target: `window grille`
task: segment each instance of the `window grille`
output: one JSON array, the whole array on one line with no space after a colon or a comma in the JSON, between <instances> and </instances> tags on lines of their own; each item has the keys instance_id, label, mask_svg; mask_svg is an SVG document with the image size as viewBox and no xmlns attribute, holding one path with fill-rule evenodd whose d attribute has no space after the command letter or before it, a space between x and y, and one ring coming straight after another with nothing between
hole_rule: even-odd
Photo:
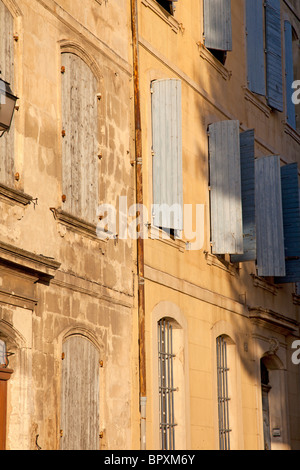
<instances>
[{"instance_id":1,"label":"window grille","mask_svg":"<svg viewBox=\"0 0 300 470\"><path fill-rule=\"evenodd\" d=\"M176 426L174 418L174 392L177 390L174 388L173 365L173 361L175 356L173 353L173 328L170 322L165 319L163 319L158 322L158 349L159 371L159 387L160 409L160 425L161 447L162 450L175 450L175 426Z\"/></svg>"},{"instance_id":2,"label":"window grille","mask_svg":"<svg viewBox=\"0 0 300 470\"><path fill-rule=\"evenodd\" d=\"M227 343L224 337L221 336L217 338L217 375L218 397L218 407L219 429L219 444L220 450L230 450L230 435L231 431L229 423L229 403L230 399L228 393L228 373L229 369L227 363Z\"/></svg>"}]
</instances>

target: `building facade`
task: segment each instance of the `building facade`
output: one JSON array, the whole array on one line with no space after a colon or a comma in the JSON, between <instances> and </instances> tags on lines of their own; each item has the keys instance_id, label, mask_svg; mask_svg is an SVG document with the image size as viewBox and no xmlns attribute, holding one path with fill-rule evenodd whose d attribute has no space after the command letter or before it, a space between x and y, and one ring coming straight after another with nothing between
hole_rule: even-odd
<instances>
[{"instance_id":1,"label":"building facade","mask_svg":"<svg viewBox=\"0 0 300 470\"><path fill-rule=\"evenodd\" d=\"M10 132L0 137L0 216L0 448L15 449L188 450L247 449L300 449L299 288L300 279L299 116L299 64L300 12L298 0L135 0L88 0L84 3L77 0L1 0L0 5L0 76L19 98Z\"/></svg>"}]
</instances>

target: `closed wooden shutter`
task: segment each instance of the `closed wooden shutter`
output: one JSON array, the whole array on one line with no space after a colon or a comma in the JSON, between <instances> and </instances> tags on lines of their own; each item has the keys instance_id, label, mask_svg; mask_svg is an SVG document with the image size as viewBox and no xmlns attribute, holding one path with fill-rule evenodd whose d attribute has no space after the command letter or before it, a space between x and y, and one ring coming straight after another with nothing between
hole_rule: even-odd
<instances>
[{"instance_id":1,"label":"closed wooden shutter","mask_svg":"<svg viewBox=\"0 0 300 470\"><path fill-rule=\"evenodd\" d=\"M286 276L282 278L277 278L276 283L289 283L300 282L300 207L299 196L298 173L298 166L297 162L292 164L286 165L281 168L282 201L283 207L284 241L286 262Z\"/></svg>"},{"instance_id":2,"label":"closed wooden shutter","mask_svg":"<svg viewBox=\"0 0 300 470\"><path fill-rule=\"evenodd\" d=\"M287 120L288 124L296 130L296 117L295 106L292 100L292 95L294 91L292 86L294 79L293 53L292 36L292 28L291 24L286 20L284 24L285 40L285 66L286 88L286 100Z\"/></svg>"},{"instance_id":3,"label":"closed wooden shutter","mask_svg":"<svg viewBox=\"0 0 300 470\"><path fill-rule=\"evenodd\" d=\"M269 106L281 112L283 111L283 90L282 67L282 52L281 29L281 21L280 0L266 0L266 47L267 79L267 97Z\"/></svg>"},{"instance_id":4,"label":"closed wooden shutter","mask_svg":"<svg viewBox=\"0 0 300 470\"><path fill-rule=\"evenodd\" d=\"M12 91L15 92L14 87L14 41L13 37L14 33L14 20L11 14L5 5L0 0L0 64L1 78L10 84ZM0 162L0 183L9 186L14 186L14 180L15 171L14 162L14 130L15 128L13 119L10 130L3 135L0 140L0 153L1 157Z\"/></svg>"},{"instance_id":5,"label":"closed wooden shutter","mask_svg":"<svg viewBox=\"0 0 300 470\"><path fill-rule=\"evenodd\" d=\"M62 122L65 136L62 140L62 184L63 194L67 197L64 206L64 210L93 224L97 224L98 188L98 142L97 84L97 80L90 69L83 60L74 54L68 53L62 53L62 65L65 71L62 75Z\"/></svg>"},{"instance_id":6,"label":"closed wooden shutter","mask_svg":"<svg viewBox=\"0 0 300 470\"><path fill-rule=\"evenodd\" d=\"M72 336L66 340L63 345L61 397L61 450L99 450L99 359L99 352L89 340L81 336Z\"/></svg>"},{"instance_id":7,"label":"closed wooden shutter","mask_svg":"<svg viewBox=\"0 0 300 470\"><path fill-rule=\"evenodd\" d=\"M211 232L212 252L215 254L243 254L243 248L242 205L241 192L241 176L240 153L239 121L221 121L213 124L209 126L209 149L210 171L210 191L211 213Z\"/></svg>"},{"instance_id":8,"label":"closed wooden shutter","mask_svg":"<svg viewBox=\"0 0 300 470\"><path fill-rule=\"evenodd\" d=\"M256 231L255 208L255 155L254 130L248 130L240 134L241 175L242 198L243 228L243 240L244 254L240 255L235 255L231 257L232 262L256 261Z\"/></svg>"},{"instance_id":9,"label":"closed wooden shutter","mask_svg":"<svg viewBox=\"0 0 300 470\"><path fill-rule=\"evenodd\" d=\"M231 0L204 0L204 27L205 45L208 49L212 49L224 51L232 51L232 31L231 8Z\"/></svg>"},{"instance_id":10,"label":"closed wooden shutter","mask_svg":"<svg viewBox=\"0 0 300 470\"><path fill-rule=\"evenodd\" d=\"M181 97L181 81L176 79L168 79L152 81L152 135L153 157L153 222L155 226L167 229L183 230L183 193L182 170L182 120Z\"/></svg>"},{"instance_id":11,"label":"closed wooden shutter","mask_svg":"<svg viewBox=\"0 0 300 470\"><path fill-rule=\"evenodd\" d=\"M256 209L257 247L257 267L259 276L285 276L285 263L284 240L283 223L282 200L281 187L280 160L280 156L267 156L255 160Z\"/></svg>"},{"instance_id":12,"label":"closed wooden shutter","mask_svg":"<svg viewBox=\"0 0 300 470\"><path fill-rule=\"evenodd\" d=\"M265 62L264 39L264 20L262 0L246 0L246 25L247 47L247 67L248 87L253 92L262 95L266 95L265 72Z\"/></svg>"}]
</instances>

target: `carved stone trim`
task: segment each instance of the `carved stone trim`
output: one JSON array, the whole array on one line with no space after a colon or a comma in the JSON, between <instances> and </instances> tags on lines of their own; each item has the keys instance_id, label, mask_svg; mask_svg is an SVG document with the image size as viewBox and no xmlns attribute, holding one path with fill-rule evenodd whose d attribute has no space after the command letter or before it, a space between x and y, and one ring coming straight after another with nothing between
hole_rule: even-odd
<instances>
[{"instance_id":1,"label":"carved stone trim","mask_svg":"<svg viewBox=\"0 0 300 470\"><path fill-rule=\"evenodd\" d=\"M213 54L209 51L201 41L200 40L197 44L199 52L200 57L205 60L222 76L224 80L230 80L231 76L232 76L232 72L227 69L223 64L215 58Z\"/></svg>"},{"instance_id":2,"label":"carved stone trim","mask_svg":"<svg viewBox=\"0 0 300 470\"><path fill-rule=\"evenodd\" d=\"M92 224L81 219L67 212L66 212L59 208L58 209L54 208L50 208L54 215L55 219L68 228L80 234L82 234L91 238L99 240L101 242L105 242L109 239L114 237L108 232L106 236L103 231L103 238L98 238L96 230L96 225Z\"/></svg>"},{"instance_id":3,"label":"carved stone trim","mask_svg":"<svg viewBox=\"0 0 300 470\"><path fill-rule=\"evenodd\" d=\"M298 131L293 128L287 123L285 123L284 130L285 133L291 137L299 144L300 144L300 135Z\"/></svg>"},{"instance_id":4,"label":"carved stone trim","mask_svg":"<svg viewBox=\"0 0 300 470\"><path fill-rule=\"evenodd\" d=\"M260 277L255 275L256 274L251 274L251 275L253 279L253 285L256 287L262 288L263 289L273 294L273 295L277 295L281 287L275 285Z\"/></svg>"},{"instance_id":5,"label":"carved stone trim","mask_svg":"<svg viewBox=\"0 0 300 470\"><path fill-rule=\"evenodd\" d=\"M271 114L272 110L271 109L267 104L262 101L263 97L261 97L250 91L247 87L243 87L245 91L245 99L250 102L257 108L265 114L267 118L269 118Z\"/></svg>"},{"instance_id":6,"label":"carved stone trim","mask_svg":"<svg viewBox=\"0 0 300 470\"><path fill-rule=\"evenodd\" d=\"M0 264L7 266L14 267L37 277L40 282L48 282L54 277L55 273L60 266L60 263L51 258L44 257L44 256L35 254L5 243L0 241Z\"/></svg>"},{"instance_id":7,"label":"carved stone trim","mask_svg":"<svg viewBox=\"0 0 300 470\"><path fill-rule=\"evenodd\" d=\"M214 266L225 271L231 275L234 276L237 274L239 269L238 264L234 264L226 260L221 259L217 256L208 252L204 252L207 263L210 266Z\"/></svg>"},{"instance_id":8,"label":"carved stone trim","mask_svg":"<svg viewBox=\"0 0 300 470\"><path fill-rule=\"evenodd\" d=\"M17 204L19 204L25 206L32 202L33 198L29 195L24 193L24 192L11 188L1 183L0 184L0 199L11 202Z\"/></svg>"},{"instance_id":9,"label":"carved stone trim","mask_svg":"<svg viewBox=\"0 0 300 470\"><path fill-rule=\"evenodd\" d=\"M166 23L170 26L172 30L176 33L181 29L181 25L179 23L173 16L168 13L163 11L162 9L163 8L158 5L156 1L152 0L142 0L142 4L146 7L147 7L156 14Z\"/></svg>"},{"instance_id":10,"label":"carved stone trim","mask_svg":"<svg viewBox=\"0 0 300 470\"><path fill-rule=\"evenodd\" d=\"M269 328L280 333L284 335L299 333L299 322L295 320L288 318L283 315L269 309L259 307L249 308L249 317L252 322L263 327Z\"/></svg>"},{"instance_id":11,"label":"carved stone trim","mask_svg":"<svg viewBox=\"0 0 300 470\"><path fill-rule=\"evenodd\" d=\"M185 252L186 248L186 242L181 239L177 238L173 238L171 237L163 230L150 224L147 224L148 230L148 238L152 240L157 240L166 244L174 248L179 250L181 252Z\"/></svg>"}]
</instances>

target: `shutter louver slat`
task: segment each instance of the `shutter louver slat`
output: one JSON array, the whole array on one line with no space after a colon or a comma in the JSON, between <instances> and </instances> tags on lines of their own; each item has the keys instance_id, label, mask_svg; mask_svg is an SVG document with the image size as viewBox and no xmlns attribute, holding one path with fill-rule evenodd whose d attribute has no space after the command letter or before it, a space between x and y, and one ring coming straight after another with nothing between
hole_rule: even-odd
<instances>
[{"instance_id":1,"label":"shutter louver slat","mask_svg":"<svg viewBox=\"0 0 300 470\"><path fill-rule=\"evenodd\" d=\"M248 130L240 134L241 171L242 204L243 220L243 238L244 254L231 256L231 262L239 262L252 261L256 260L256 231L255 208L255 165L254 142L254 130Z\"/></svg>"},{"instance_id":2,"label":"shutter louver slat","mask_svg":"<svg viewBox=\"0 0 300 470\"><path fill-rule=\"evenodd\" d=\"M183 230L183 193L182 170L182 121L181 98L181 80L173 79L157 80L152 83L152 123L153 155L153 191L154 225L166 229L172 229L178 231Z\"/></svg>"},{"instance_id":3,"label":"shutter louver slat","mask_svg":"<svg viewBox=\"0 0 300 470\"><path fill-rule=\"evenodd\" d=\"M266 57L267 69L267 97L269 106L281 112L283 111L283 90L282 67L282 55L281 32L281 23L280 0L266 0L266 47L267 53Z\"/></svg>"},{"instance_id":4,"label":"shutter louver slat","mask_svg":"<svg viewBox=\"0 0 300 470\"><path fill-rule=\"evenodd\" d=\"M215 254L243 254L243 248L242 207L241 192L240 146L239 131L239 121L221 121L213 124L209 126L209 142L210 176L211 232L212 252Z\"/></svg>"},{"instance_id":5,"label":"shutter louver slat","mask_svg":"<svg viewBox=\"0 0 300 470\"><path fill-rule=\"evenodd\" d=\"M247 65L248 87L253 92L264 96L266 94L265 75L265 63L264 40L263 11L262 0L246 0L246 20L247 42Z\"/></svg>"},{"instance_id":6,"label":"shutter louver slat","mask_svg":"<svg viewBox=\"0 0 300 470\"><path fill-rule=\"evenodd\" d=\"M212 49L224 51L232 51L232 32L231 9L231 0L204 0L204 27L205 45L208 49Z\"/></svg>"},{"instance_id":7,"label":"shutter louver slat","mask_svg":"<svg viewBox=\"0 0 300 470\"><path fill-rule=\"evenodd\" d=\"M283 220L281 188L280 165L280 156L268 156L255 160L256 211L257 249L257 267L259 276L285 276L286 272L285 265Z\"/></svg>"},{"instance_id":8,"label":"shutter louver slat","mask_svg":"<svg viewBox=\"0 0 300 470\"><path fill-rule=\"evenodd\" d=\"M285 166L281 168L282 201L283 207L284 240L286 263L286 276L284 277L275 279L276 283L287 283L300 282L300 206L298 180L298 166L296 162Z\"/></svg>"}]
</instances>

